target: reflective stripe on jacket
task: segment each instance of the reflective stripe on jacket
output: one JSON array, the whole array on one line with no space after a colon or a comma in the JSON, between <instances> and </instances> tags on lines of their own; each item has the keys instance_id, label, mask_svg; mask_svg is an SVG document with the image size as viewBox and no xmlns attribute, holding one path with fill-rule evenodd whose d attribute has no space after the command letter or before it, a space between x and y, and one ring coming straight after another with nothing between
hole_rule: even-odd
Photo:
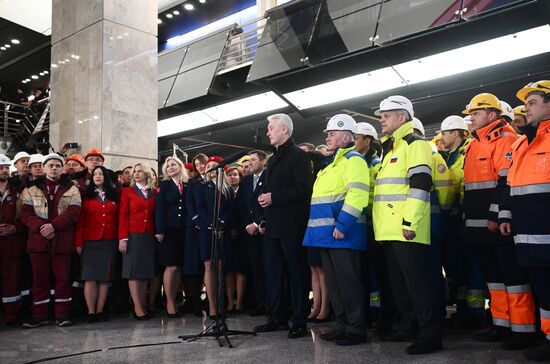
<instances>
[{"instance_id":1,"label":"reflective stripe on jacket","mask_svg":"<svg viewBox=\"0 0 550 364\"><path fill-rule=\"evenodd\" d=\"M375 184L373 212L373 219L376 241L406 241L402 234L402 229L415 231L416 236L411 242L430 244L430 204L429 195L432 185L432 151L427 141L413 133L412 123L408 122L395 131L391 137L383 137L382 142L384 150L384 155Z\"/></svg>"},{"instance_id":2,"label":"reflective stripe on jacket","mask_svg":"<svg viewBox=\"0 0 550 364\"><path fill-rule=\"evenodd\" d=\"M319 172L315 181L311 201L310 214L307 228L303 242L305 246L312 246L328 248L344 248L358 250L366 250L366 210L369 200L370 171L366 162L361 154L357 152L352 147L338 150L332 163ZM333 239L333 232L335 228L345 235L344 239Z\"/></svg>"}]
</instances>

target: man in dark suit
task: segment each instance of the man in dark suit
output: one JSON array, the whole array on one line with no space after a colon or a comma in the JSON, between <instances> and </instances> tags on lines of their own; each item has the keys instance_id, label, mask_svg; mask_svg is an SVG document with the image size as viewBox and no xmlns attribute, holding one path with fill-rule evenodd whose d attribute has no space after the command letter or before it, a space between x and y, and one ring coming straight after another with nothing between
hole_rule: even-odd
<instances>
[{"instance_id":1,"label":"man in dark suit","mask_svg":"<svg viewBox=\"0 0 550 364\"><path fill-rule=\"evenodd\" d=\"M250 166L249 169L250 174L243 179L240 185L237 195L237 202L241 219L242 226L245 230L247 234L245 238L250 270L250 279L254 288L255 300L254 308L250 312L250 316L259 316L264 314L266 306L265 291L265 267L263 263L263 256L262 252L264 243L264 236L258 232L263 220L263 210L259 204L258 198L264 189L265 181L265 176L264 167L267 156L263 151L255 150L248 154Z\"/></svg>"},{"instance_id":2,"label":"man in dark suit","mask_svg":"<svg viewBox=\"0 0 550 364\"><path fill-rule=\"evenodd\" d=\"M260 227L260 233L266 233L264 248L264 260L266 268L266 286L270 287L266 293L269 318L267 323L254 328L256 332L266 332L278 330L288 329L288 313L284 287L286 266L292 304L292 326L288 333L288 338L297 338L307 335L306 320L307 312L306 308L307 294L305 252L302 246L302 241L308 219L308 210L312 189L312 177L310 163L305 152L297 146L292 138L293 122L287 114L276 114L268 117L268 131L267 135L274 150L274 154L268 161L265 190L257 199L264 211L266 224L265 229Z\"/></svg>"}]
</instances>

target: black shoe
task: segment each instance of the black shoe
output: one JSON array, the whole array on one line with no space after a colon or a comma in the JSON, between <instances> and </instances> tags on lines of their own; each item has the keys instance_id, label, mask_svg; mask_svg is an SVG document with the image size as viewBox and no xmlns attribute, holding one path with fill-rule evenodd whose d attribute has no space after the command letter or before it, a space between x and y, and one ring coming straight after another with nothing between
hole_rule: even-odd
<instances>
[{"instance_id":1,"label":"black shoe","mask_svg":"<svg viewBox=\"0 0 550 364\"><path fill-rule=\"evenodd\" d=\"M288 330L288 324L283 322L275 321L269 321L265 324L254 327L254 332L268 332L277 331Z\"/></svg>"},{"instance_id":2,"label":"black shoe","mask_svg":"<svg viewBox=\"0 0 550 364\"><path fill-rule=\"evenodd\" d=\"M73 324L72 320L67 317L62 317L56 320L56 325L61 327L65 327L72 326Z\"/></svg>"},{"instance_id":3,"label":"black shoe","mask_svg":"<svg viewBox=\"0 0 550 364\"><path fill-rule=\"evenodd\" d=\"M426 354L434 352L439 350L442 348L441 341L427 341L419 340L414 343L405 349L406 353L412 355Z\"/></svg>"},{"instance_id":4,"label":"black shoe","mask_svg":"<svg viewBox=\"0 0 550 364\"><path fill-rule=\"evenodd\" d=\"M524 355L529 359L536 361L550 361L550 340L545 340L545 344L529 348L524 350Z\"/></svg>"},{"instance_id":5,"label":"black shoe","mask_svg":"<svg viewBox=\"0 0 550 364\"><path fill-rule=\"evenodd\" d=\"M389 334L391 335L381 337L382 342L383 341L394 342L409 342L414 340L413 336L403 332L396 332L392 334Z\"/></svg>"},{"instance_id":6,"label":"black shoe","mask_svg":"<svg viewBox=\"0 0 550 364\"><path fill-rule=\"evenodd\" d=\"M48 320L44 320L35 318L30 318L30 319L23 322L22 327L27 329L32 328L36 328L42 326L48 325Z\"/></svg>"},{"instance_id":7,"label":"black shoe","mask_svg":"<svg viewBox=\"0 0 550 364\"><path fill-rule=\"evenodd\" d=\"M177 311L173 314L168 313L168 311L166 311L166 316L169 318L177 318L181 317L181 316L180 312Z\"/></svg>"},{"instance_id":8,"label":"black shoe","mask_svg":"<svg viewBox=\"0 0 550 364\"><path fill-rule=\"evenodd\" d=\"M264 310L260 308L256 308L248 312L248 315L252 317L261 316L262 316L266 313L265 312Z\"/></svg>"},{"instance_id":9,"label":"black shoe","mask_svg":"<svg viewBox=\"0 0 550 364\"><path fill-rule=\"evenodd\" d=\"M537 345L537 338L534 333L520 333L512 332L511 335L502 342L501 347L504 350L510 351L517 350L522 350Z\"/></svg>"},{"instance_id":10,"label":"black shoe","mask_svg":"<svg viewBox=\"0 0 550 364\"><path fill-rule=\"evenodd\" d=\"M293 338L298 338L306 336L308 333L307 327L305 325L303 326L293 326L288 332L288 338L295 339Z\"/></svg>"},{"instance_id":11,"label":"black shoe","mask_svg":"<svg viewBox=\"0 0 550 364\"><path fill-rule=\"evenodd\" d=\"M354 345L361 344L366 342L366 335L361 335L349 333L344 333L344 334L334 340L334 343L340 346L349 346Z\"/></svg>"},{"instance_id":12,"label":"black shoe","mask_svg":"<svg viewBox=\"0 0 550 364\"><path fill-rule=\"evenodd\" d=\"M510 329L504 327L496 326L492 326L489 330L481 333L475 334L473 337L474 340L482 342L501 342L505 340L510 334Z\"/></svg>"},{"instance_id":13,"label":"black shoe","mask_svg":"<svg viewBox=\"0 0 550 364\"><path fill-rule=\"evenodd\" d=\"M105 322L109 321L109 314L106 312L100 312L96 314L98 321Z\"/></svg>"},{"instance_id":14,"label":"black shoe","mask_svg":"<svg viewBox=\"0 0 550 364\"><path fill-rule=\"evenodd\" d=\"M329 341L334 341L343 335L344 335L344 332L340 330L337 329L335 330L321 334L320 337L322 340Z\"/></svg>"},{"instance_id":15,"label":"black shoe","mask_svg":"<svg viewBox=\"0 0 550 364\"><path fill-rule=\"evenodd\" d=\"M332 321L332 319L330 315L323 319L320 319L316 318L311 322L315 324L327 323Z\"/></svg>"},{"instance_id":16,"label":"black shoe","mask_svg":"<svg viewBox=\"0 0 550 364\"><path fill-rule=\"evenodd\" d=\"M88 324L94 323L98 321L98 317L97 315L92 313L88 313L85 322Z\"/></svg>"},{"instance_id":17,"label":"black shoe","mask_svg":"<svg viewBox=\"0 0 550 364\"><path fill-rule=\"evenodd\" d=\"M134 312L133 314L133 318L139 321L144 321L150 319L149 313L147 313L141 316L139 316Z\"/></svg>"}]
</instances>

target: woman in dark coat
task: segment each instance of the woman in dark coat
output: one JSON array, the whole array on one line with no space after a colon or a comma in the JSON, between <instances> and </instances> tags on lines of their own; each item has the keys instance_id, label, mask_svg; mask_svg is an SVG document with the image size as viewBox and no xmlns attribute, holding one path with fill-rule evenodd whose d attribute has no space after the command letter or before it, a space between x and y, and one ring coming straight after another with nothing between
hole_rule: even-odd
<instances>
[{"instance_id":1,"label":"woman in dark coat","mask_svg":"<svg viewBox=\"0 0 550 364\"><path fill-rule=\"evenodd\" d=\"M185 224L186 215L185 202L185 187L188 177L182 161L173 155L165 159L162 169L165 180L159 182L159 191L155 198L155 212L156 238L160 242L158 252L159 265L164 268L163 283L166 300L166 309L168 317L173 318L179 317L176 306L176 294L180 282L181 270L184 260Z\"/></svg>"},{"instance_id":2,"label":"woman in dark coat","mask_svg":"<svg viewBox=\"0 0 550 364\"><path fill-rule=\"evenodd\" d=\"M91 323L100 320L106 322L107 318L103 310L108 294L109 283L112 278L111 274L118 244L118 229L119 195L112 180L111 175L105 167L97 166L91 173L92 178L87 188L82 202L82 206L75 234L75 245L78 253L82 255L82 265L81 278L84 282L84 294L88 310L87 322Z\"/></svg>"}]
</instances>

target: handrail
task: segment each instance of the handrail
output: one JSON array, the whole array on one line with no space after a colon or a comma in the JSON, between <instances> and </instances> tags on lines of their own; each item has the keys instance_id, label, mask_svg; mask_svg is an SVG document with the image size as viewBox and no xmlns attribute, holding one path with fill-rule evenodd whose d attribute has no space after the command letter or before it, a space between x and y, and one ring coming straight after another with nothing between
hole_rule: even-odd
<instances>
[{"instance_id":1,"label":"handrail","mask_svg":"<svg viewBox=\"0 0 550 364\"><path fill-rule=\"evenodd\" d=\"M37 101L34 105L28 106L22 105L0 100L0 111L1 133L0 137L3 149L5 149L9 141L13 147L26 147L31 140L33 135L40 133L49 129L49 116L50 102L49 97ZM40 117L35 114L35 106L45 107L41 112Z\"/></svg>"}]
</instances>

